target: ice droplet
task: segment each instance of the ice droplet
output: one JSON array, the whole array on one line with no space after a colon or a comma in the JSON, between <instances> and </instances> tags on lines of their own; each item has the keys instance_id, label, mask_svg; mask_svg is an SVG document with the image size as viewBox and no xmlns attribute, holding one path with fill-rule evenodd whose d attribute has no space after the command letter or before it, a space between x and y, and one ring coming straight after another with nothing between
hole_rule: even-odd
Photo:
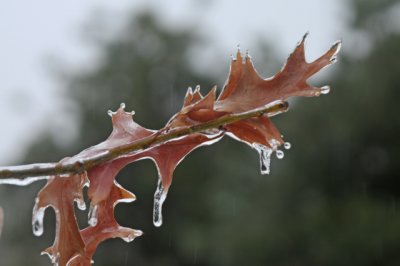
<instances>
[{"instance_id":1,"label":"ice droplet","mask_svg":"<svg viewBox=\"0 0 400 266\"><path fill-rule=\"evenodd\" d=\"M320 88L320 93L325 95L329 93L330 91L330 86L326 85L327 86L324 86Z\"/></svg>"},{"instance_id":2,"label":"ice droplet","mask_svg":"<svg viewBox=\"0 0 400 266\"><path fill-rule=\"evenodd\" d=\"M240 44L237 44L237 52L240 53L241 53L241 48Z\"/></svg>"},{"instance_id":3,"label":"ice droplet","mask_svg":"<svg viewBox=\"0 0 400 266\"><path fill-rule=\"evenodd\" d=\"M111 110L108 110L107 113L110 117L113 117L113 115L117 114Z\"/></svg>"},{"instance_id":4,"label":"ice droplet","mask_svg":"<svg viewBox=\"0 0 400 266\"><path fill-rule=\"evenodd\" d=\"M246 49L245 58L247 59L251 59L251 57L249 53L249 51L250 50Z\"/></svg>"},{"instance_id":5,"label":"ice droplet","mask_svg":"<svg viewBox=\"0 0 400 266\"><path fill-rule=\"evenodd\" d=\"M122 238L123 240L128 243L131 242L135 239L135 235L131 234L127 235L129 236L123 237Z\"/></svg>"},{"instance_id":6,"label":"ice droplet","mask_svg":"<svg viewBox=\"0 0 400 266\"><path fill-rule=\"evenodd\" d=\"M32 224L33 234L36 236L41 236L43 233L43 221L45 210L45 208L41 207L42 208L37 208L36 204L33 210L32 220Z\"/></svg>"},{"instance_id":7,"label":"ice droplet","mask_svg":"<svg viewBox=\"0 0 400 266\"><path fill-rule=\"evenodd\" d=\"M78 209L82 210L86 210L86 205L83 199L81 198L76 198L75 201L77 204Z\"/></svg>"},{"instance_id":8,"label":"ice droplet","mask_svg":"<svg viewBox=\"0 0 400 266\"><path fill-rule=\"evenodd\" d=\"M163 178L159 177L157 187L154 195L154 199L153 218L153 223L156 227L160 227L162 224L162 206L165 200L167 195L167 191L165 191L165 190L162 183L162 179Z\"/></svg>"},{"instance_id":9,"label":"ice droplet","mask_svg":"<svg viewBox=\"0 0 400 266\"><path fill-rule=\"evenodd\" d=\"M260 158L260 166L261 174L269 174L270 172L270 161L271 155L273 151L272 149L260 144L254 144L253 147L259 152Z\"/></svg>"},{"instance_id":10,"label":"ice droplet","mask_svg":"<svg viewBox=\"0 0 400 266\"><path fill-rule=\"evenodd\" d=\"M284 152L281 150L276 150L276 157L279 159L283 159L284 157Z\"/></svg>"},{"instance_id":11,"label":"ice droplet","mask_svg":"<svg viewBox=\"0 0 400 266\"><path fill-rule=\"evenodd\" d=\"M95 205L96 206L90 205L90 207L88 215L88 224L93 227L96 226L98 220L97 217L97 211L98 207L99 206Z\"/></svg>"},{"instance_id":12,"label":"ice droplet","mask_svg":"<svg viewBox=\"0 0 400 266\"><path fill-rule=\"evenodd\" d=\"M141 236L143 234L142 231L138 230L133 230L130 234L124 237L122 237L123 240L128 243L133 241L136 237Z\"/></svg>"},{"instance_id":13,"label":"ice droplet","mask_svg":"<svg viewBox=\"0 0 400 266\"><path fill-rule=\"evenodd\" d=\"M289 150L291 147L291 143L289 142L285 142L284 144L284 148L287 150Z\"/></svg>"}]
</instances>

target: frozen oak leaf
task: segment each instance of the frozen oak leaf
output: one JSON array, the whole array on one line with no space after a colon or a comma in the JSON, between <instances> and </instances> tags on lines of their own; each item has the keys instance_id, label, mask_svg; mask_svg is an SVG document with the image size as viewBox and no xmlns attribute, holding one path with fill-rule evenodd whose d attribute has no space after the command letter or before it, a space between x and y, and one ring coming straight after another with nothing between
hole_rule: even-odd
<instances>
[{"instance_id":1,"label":"frozen oak leaf","mask_svg":"<svg viewBox=\"0 0 400 266\"><path fill-rule=\"evenodd\" d=\"M208 145L213 143L221 138L223 134L217 134L210 136L202 134L192 134L178 139L172 140L138 152L122 156L113 162L108 166L109 170L101 172L107 175L112 171L115 174L127 164L138 160L147 158L153 160L157 168L159 176L159 180L154 197L154 210L153 221L156 226L160 226L162 222L161 209L172 181L173 173L176 167L188 153L197 148L204 145ZM131 114L124 111L122 106L118 111L113 114L113 122L114 130L110 137L106 142L111 140L118 134L112 134L115 132L123 132L125 138L132 143L141 139L145 136L148 137L159 134L163 134L163 130L156 132L146 129L134 122ZM92 185L88 192L92 202L96 203L97 197L92 194ZM89 173L89 177L94 176L98 179L99 174L91 174L99 167L95 167ZM96 186L98 191L103 191L102 186ZM102 181L104 178L100 178Z\"/></svg>"},{"instance_id":2,"label":"frozen oak leaf","mask_svg":"<svg viewBox=\"0 0 400 266\"><path fill-rule=\"evenodd\" d=\"M46 208L51 207L55 210L56 218L56 236L53 245L45 250L42 254L48 254L54 264L61 265L65 265L76 257L85 256L85 248L84 243L79 231L74 211L74 200L83 205L82 187L87 183L87 178L85 174L77 174L66 177L55 176L49 179L46 185L38 194L33 211L32 225L34 234L40 236L43 232L43 222L44 212Z\"/></svg>"},{"instance_id":3,"label":"frozen oak leaf","mask_svg":"<svg viewBox=\"0 0 400 266\"><path fill-rule=\"evenodd\" d=\"M284 100L291 96L318 96L322 93L326 92L326 86L320 88L312 86L307 83L307 79L326 66L334 62L337 54L340 48L340 42L336 42L326 53L311 63L306 62L304 48L307 33L289 57L285 65L277 74L270 78L264 79L257 73L249 56L242 58L240 51L238 51L236 59L232 60L230 72L229 76L219 97L216 104L216 110L230 112L241 112L264 106L278 100Z\"/></svg>"},{"instance_id":4,"label":"frozen oak leaf","mask_svg":"<svg viewBox=\"0 0 400 266\"><path fill-rule=\"evenodd\" d=\"M169 122L167 127L187 126L194 125L217 118L223 115L244 112L279 103L285 104L284 100L292 96L304 96L309 97L329 93L329 86L315 87L308 84L306 80L323 68L335 62L336 55L340 49L341 42L335 42L327 52L311 63L306 62L304 48L307 33L290 56L282 69L273 77L265 79L260 76L255 69L251 59L247 54L244 59L238 49L237 57L232 60L229 75L222 91L217 100L215 100L215 88L213 88L207 96L203 97L198 88L193 92L190 87L186 95L183 108ZM287 110L287 108L281 108L279 112L248 119L225 125L223 128L228 135L255 148L260 154L262 173L269 173L269 156L284 143L278 130L268 117Z\"/></svg>"},{"instance_id":5,"label":"frozen oak leaf","mask_svg":"<svg viewBox=\"0 0 400 266\"><path fill-rule=\"evenodd\" d=\"M133 113L124 111L124 104L115 112L109 112L112 118L113 129L109 137L104 141L83 151L75 156L60 161L79 164L89 158L94 158L124 145L134 145L145 140L150 143L159 136L179 131L183 128L189 129L194 126L209 122L221 117L256 110L267 107L279 107L273 112L223 125L215 129L176 137L170 140L146 146L140 150L125 154L99 164L80 174L73 174L67 177L53 176L38 195L33 214L34 233L39 236L42 231L42 222L45 208L50 207L55 209L57 220L56 238L53 246L44 251L59 265L90 265L94 253L98 245L104 240L117 237L129 242L141 235L142 231L120 226L114 216L114 206L120 202L132 202L136 197L117 183L115 179L118 174L127 164L143 159L151 159L157 166L159 178L154 198L153 223L159 227L162 222L161 209L172 181L173 173L178 164L192 151L201 146L213 144L226 135L245 143L258 151L260 156L262 174L269 173L269 163L271 154L275 151L282 157L278 148L284 143L279 131L270 120L270 116L286 111L289 107L285 101L290 96L318 96L328 91L328 87L313 87L307 83L307 79L324 67L334 62L341 43L337 41L327 52L313 62L306 62L304 52L305 35L288 59L281 71L271 78L264 79L257 73L249 56L243 57L238 51L236 59L232 59L229 76L218 98L215 86L205 97L201 94L199 85L195 90L188 88L182 108L167 123L164 128L158 131L147 129L134 122L132 117ZM88 193L91 204L88 217L89 227L80 230L76 222L73 206L74 201L78 202L78 207L83 208L82 187L89 184Z\"/></svg>"}]
</instances>

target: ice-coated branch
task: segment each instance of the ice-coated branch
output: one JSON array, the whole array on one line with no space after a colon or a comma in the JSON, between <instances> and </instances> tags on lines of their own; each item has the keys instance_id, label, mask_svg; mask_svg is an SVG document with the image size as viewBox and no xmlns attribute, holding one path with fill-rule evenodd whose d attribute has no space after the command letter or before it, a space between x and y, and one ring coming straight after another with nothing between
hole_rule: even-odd
<instances>
[{"instance_id":1,"label":"ice-coated branch","mask_svg":"<svg viewBox=\"0 0 400 266\"><path fill-rule=\"evenodd\" d=\"M104 162L112 160L122 155L128 154L135 151L144 150L175 139L195 133L200 133L212 129L219 129L223 126L253 117L258 117L263 115L272 116L278 113L284 112L288 110L288 103L284 101L277 101L272 104L260 108L245 112L232 114L228 114L210 121L190 126L177 128L170 131L166 131L162 129L158 131L154 134L143 138L133 143L125 145L118 146L96 156L83 159L77 159L76 161L65 163L60 162L54 163L43 163L13 166L0 167L0 184L27 185L38 180L46 178L47 176L60 175L71 173L80 173L85 171Z\"/></svg>"}]
</instances>

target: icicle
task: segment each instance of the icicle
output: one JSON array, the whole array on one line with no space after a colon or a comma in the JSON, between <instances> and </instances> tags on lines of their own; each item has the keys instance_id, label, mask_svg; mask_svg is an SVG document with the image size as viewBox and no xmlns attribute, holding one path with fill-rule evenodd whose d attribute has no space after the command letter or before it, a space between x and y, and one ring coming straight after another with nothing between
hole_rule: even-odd
<instances>
[{"instance_id":1,"label":"icicle","mask_svg":"<svg viewBox=\"0 0 400 266\"><path fill-rule=\"evenodd\" d=\"M33 234L36 236L41 236L43 233L43 221L45 210L43 207L39 208L35 205L33 210L32 219L32 224Z\"/></svg>"},{"instance_id":2,"label":"icicle","mask_svg":"<svg viewBox=\"0 0 400 266\"><path fill-rule=\"evenodd\" d=\"M162 184L162 180L161 175L158 180L157 188L154 195L154 199L153 218L153 223L156 227L160 227L162 224L162 206L165 200L167 195L167 191L164 188Z\"/></svg>"},{"instance_id":3,"label":"icicle","mask_svg":"<svg viewBox=\"0 0 400 266\"><path fill-rule=\"evenodd\" d=\"M97 219L97 211L98 207L97 205L93 206L91 203L88 215L88 224L93 227L96 226L98 220Z\"/></svg>"},{"instance_id":4,"label":"icicle","mask_svg":"<svg viewBox=\"0 0 400 266\"><path fill-rule=\"evenodd\" d=\"M273 151L273 149L272 149L260 144L254 144L253 147L259 152L260 158L260 166L261 174L269 174L270 172L270 158Z\"/></svg>"},{"instance_id":5,"label":"icicle","mask_svg":"<svg viewBox=\"0 0 400 266\"><path fill-rule=\"evenodd\" d=\"M77 204L78 209L82 210L86 210L86 205L81 191L74 199L74 200ZM81 178L82 178L81 182L82 188L91 186L90 185L90 180L89 180L86 172L84 172L80 174ZM83 162L80 158L80 163L83 164Z\"/></svg>"}]
</instances>

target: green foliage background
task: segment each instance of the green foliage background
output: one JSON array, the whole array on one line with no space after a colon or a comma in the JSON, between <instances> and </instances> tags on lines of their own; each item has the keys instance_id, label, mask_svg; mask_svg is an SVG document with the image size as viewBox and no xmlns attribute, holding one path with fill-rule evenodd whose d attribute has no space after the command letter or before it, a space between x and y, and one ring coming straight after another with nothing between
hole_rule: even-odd
<instances>
[{"instance_id":1,"label":"green foliage background","mask_svg":"<svg viewBox=\"0 0 400 266\"><path fill-rule=\"evenodd\" d=\"M400 96L399 59L400 36L398 32L387 30L384 17L386 9L394 5L396 1L353 1L354 19L350 29L365 34L373 45L366 55L356 57L349 49L340 55L340 62L326 84L331 84L333 89L329 95L315 99L300 99L292 103L291 111L273 119L292 146L284 160L273 159L271 176L259 175L258 154L246 146L227 138L215 145L197 150L185 159L175 172L174 181L164 208L164 224L160 229L152 226L152 199L157 179L156 169L151 161L140 161L124 169L118 179L121 184L136 194L138 199L134 204L118 204L116 215L121 224L143 230L145 234L129 245L118 239L108 241L101 245L94 258L97 265L360 265L400 265L400 214L398 210L400 190L400 143L397 136L400 131ZM98 67L89 71L75 71L64 79L66 98L73 102L80 119L79 137L67 147L61 148L46 134L33 145L23 162L53 161L66 155L75 153L104 139L111 130L110 118L105 113L109 109L116 109L122 101L136 112L135 120L146 127L159 128L178 110L187 86L201 84L205 93L216 81L215 73L200 75L194 71L189 56L191 47L202 38L190 31L171 31L158 24L151 14L147 13L133 19L117 38L97 44L102 54ZM37 255L54 240L54 213L46 211L45 234L42 238L33 238L29 224L34 196L44 183L22 188L10 187L1 190L1 200L6 213L14 222L13 231L6 227L0 242L0 265L49 265L48 258ZM266 51L256 58L256 66L262 73L277 61ZM220 61L221 73L227 73L227 62ZM81 213L78 218L83 227L85 213Z\"/></svg>"}]
</instances>

